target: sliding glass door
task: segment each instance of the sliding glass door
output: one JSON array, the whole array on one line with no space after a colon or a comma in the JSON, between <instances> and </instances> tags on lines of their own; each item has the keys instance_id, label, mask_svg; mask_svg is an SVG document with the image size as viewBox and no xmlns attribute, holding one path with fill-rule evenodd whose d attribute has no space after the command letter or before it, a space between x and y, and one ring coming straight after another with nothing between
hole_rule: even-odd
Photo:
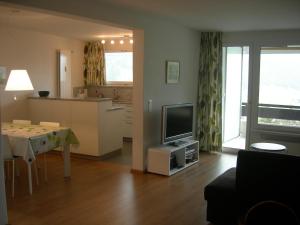
<instances>
[{"instance_id":1,"label":"sliding glass door","mask_svg":"<svg viewBox=\"0 0 300 225\"><path fill-rule=\"evenodd\" d=\"M254 142L268 142L281 143L282 140L297 142L300 136L300 46L264 46L257 43L250 46L231 46L223 47L223 150L232 149L245 149Z\"/></svg>"},{"instance_id":2,"label":"sliding glass door","mask_svg":"<svg viewBox=\"0 0 300 225\"><path fill-rule=\"evenodd\" d=\"M246 130L247 118L248 89L249 63L249 46L234 46L232 47L223 47L223 148L240 149L245 149Z\"/></svg>"}]
</instances>

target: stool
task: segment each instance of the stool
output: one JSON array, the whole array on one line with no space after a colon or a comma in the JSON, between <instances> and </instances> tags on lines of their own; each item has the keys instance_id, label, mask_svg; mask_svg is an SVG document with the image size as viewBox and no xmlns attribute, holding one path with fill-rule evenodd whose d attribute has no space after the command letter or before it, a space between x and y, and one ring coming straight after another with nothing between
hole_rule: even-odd
<instances>
[{"instance_id":1,"label":"stool","mask_svg":"<svg viewBox=\"0 0 300 225\"><path fill-rule=\"evenodd\" d=\"M287 149L284 145L272 143L265 143L261 142L263 143L255 143L251 144L250 149L258 151L270 152L277 153L287 153Z\"/></svg>"}]
</instances>

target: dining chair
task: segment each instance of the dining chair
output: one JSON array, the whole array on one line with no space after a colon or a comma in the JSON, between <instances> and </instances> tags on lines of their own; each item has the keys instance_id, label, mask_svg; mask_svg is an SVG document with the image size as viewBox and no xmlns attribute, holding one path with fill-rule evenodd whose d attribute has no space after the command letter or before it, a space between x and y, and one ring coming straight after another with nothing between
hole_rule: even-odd
<instances>
[{"instance_id":1,"label":"dining chair","mask_svg":"<svg viewBox=\"0 0 300 225\"><path fill-rule=\"evenodd\" d=\"M14 124L16 124L31 125L32 123L32 121L30 120L23 120L15 119L11 122ZM37 166L37 162L34 162L33 164L36 180L36 184L39 185L38 171ZM16 167L16 171L18 177L19 174L19 168L17 164L15 165ZM16 158L18 157L13 156Z\"/></svg>"},{"instance_id":2,"label":"dining chair","mask_svg":"<svg viewBox=\"0 0 300 225\"><path fill-rule=\"evenodd\" d=\"M18 124L31 125L32 121L31 123L31 120L13 120L12 123L14 124Z\"/></svg>"},{"instance_id":3,"label":"dining chair","mask_svg":"<svg viewBox=\"0 0 300 225\"><path fill-rule=\"evenodd\" d=\"M3 159L5 160L3 161L8 163L6 174L8 175L5 177L9 177L9 162L13 163L12 164L12 182L11 186L12 190L12 198L14 198L15 190L15 158L13 155L12 150L10 145L9 140L7 135L1 135L1 145L4 155Z\"/></svg>"},{"instance_id":4,"label":"dining chair","mask_svg":"<svg viewBox=\"0 0 300 225\"><path fill-rule=\"evenodd\" d=\"M58 122L40 122L40 125L44 126L55 127L60 127L60 123Z\"/></svg>"},{"instance_id":5,"label":"dining chair","mask_svg":"<svg viewBox=\"0 0 300 225\"><path fill-rule=\"evenodd\" d=\"M39 123L41 126L56 127L56 128L60 127L60 123L58 122L49 122L42 121ZM47 183L48 178L47 180L47 160L46 153L47 152L43 153L44 157L44 178Z\"/></svg>"}]
</instances>

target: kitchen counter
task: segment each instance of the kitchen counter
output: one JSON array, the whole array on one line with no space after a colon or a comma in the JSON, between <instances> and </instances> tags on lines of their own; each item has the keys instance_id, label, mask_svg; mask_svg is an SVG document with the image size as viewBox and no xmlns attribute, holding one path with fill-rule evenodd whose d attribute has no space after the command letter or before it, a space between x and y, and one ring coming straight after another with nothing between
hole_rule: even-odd
<instances>
[{"instance_id":1,"label":"kitchen counter","mask_svg":"<svg viewBox=\"0 0 300 225\"><path fill-rule=\"evenodd\" d=\"M52 97L29 97L29 99L33 99L46 100L54 100L71 101L76 101L93 102L97 102L108 101L112 101L112 98L98 98L94 97L78 98L68 98Z\"/></svg>"},{"instance_id":2,"label":"kitchen counter","mask_svg":"<svg viewBox=\"0 0 300 225\"><path fill-rule=\"evenodd\" d=\"M127 104L131 105L132 103L132 101L126 100L112 100L113 103L118 104Z\"/></svg>"},{"instance_id":3,"label":"kitchen counter","mask_svg":"<svg viewBox=\"0 0 300 225\"><path fill-rule=\"evenodd\" d=\"M112 105L112 98L55 98L47 97L49 98L31 97L29 100L29 112L30 120L34 123L38 123L41 121L58 122L63 126L70 127L79 139L80 145L78 146L71 146L71 152L91 156L99 157L122 148L123 141L122 128L123 118L122 116L126 107Z\"/></svg>"}]
</instances>

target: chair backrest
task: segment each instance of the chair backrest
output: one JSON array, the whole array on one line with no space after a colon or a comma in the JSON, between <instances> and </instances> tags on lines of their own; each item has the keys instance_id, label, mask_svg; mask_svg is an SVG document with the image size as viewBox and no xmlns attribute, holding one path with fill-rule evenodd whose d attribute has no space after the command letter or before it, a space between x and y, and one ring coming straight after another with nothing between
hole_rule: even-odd
<instances>
[{"instance_id":1,"label":"chair backrest","mask_svg":"<svg viewBox=\"0 0 300 225\"><path fill-rule=\"evenodd\" d=\"M14 125L15 124L18 124L31 125L31 121L29 120L13 120Z\"/></svg>"},{"instance_id":2,"label":"chair backrest","mask_svg":"<svg viewBox=\"0 0 300 225\"><path fill-rule=\"evenodd\" d=\"M4 160L8 160L13 159L13 156L12 149L9 142L8 136L6 135L1 134L1 150L2 150L4 154L3 153Z\"/></svg>"},{"instance_id":3,"label":"chair backrest","mask_svg":"<svg viewBox=\"0 0 300 225\"><path fill-rule=\"evenodd\" d=\"M40 125L44 126L53 127L60 127L60 123L58 122L40 122Z\"/></svg>"}]
</instances>

